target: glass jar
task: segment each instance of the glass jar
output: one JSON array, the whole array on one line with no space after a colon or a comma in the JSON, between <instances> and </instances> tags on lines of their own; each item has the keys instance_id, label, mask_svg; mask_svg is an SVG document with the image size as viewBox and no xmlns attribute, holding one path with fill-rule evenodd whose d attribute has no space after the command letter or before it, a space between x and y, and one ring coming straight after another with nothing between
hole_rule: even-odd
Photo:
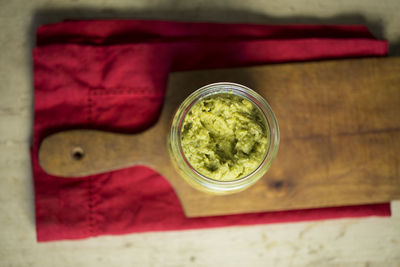
<instances>
[{"instance_id":1,"label":"glass jar","mask_svg":"<svg viewBox=\"0 0 400 267\"><path fill-rule=\"evenodd\" d=\"M247 87L239 84L227 82L220 82L207 85L195 91L184 100L178 109L173 119L168 139L168 146L170 157L174 166L178 172L190 185L199 190L214 194L227 194L241 191L247 188L263 177L271 165L277 153L279 145L279 130L277 121L271 108L264 98L254 91ZM264 159L254 171L247 175L238 179L230 181L220 181L204 176L193 168L185 157L181 145L181 130L186 115L190 110L193 105L207 97L219 94L234 94L250 101L257 107L263 116L264 123L268 130L268 137L269 141L267 150L266 150Z\"/></svg>"}]
</instances>

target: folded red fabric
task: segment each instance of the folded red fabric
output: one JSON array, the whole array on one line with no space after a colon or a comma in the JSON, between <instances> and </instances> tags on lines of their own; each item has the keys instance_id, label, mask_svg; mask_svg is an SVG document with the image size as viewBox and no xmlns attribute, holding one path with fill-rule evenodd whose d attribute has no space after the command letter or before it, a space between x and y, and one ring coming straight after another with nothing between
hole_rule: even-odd
<instances>
[{"instance_id":1,"label":"folded red fabric","mask_svg":"<svg viewBox=\"0 0 400 267\"><path fill-rule=\"evenodd\" d=\"M74 179L49 176L39 166L37 154L41 140L47 135L57 131L75 128L92 128L133 133L145 129L155 122L161 108L169 71L241 66L270 63L350 57L383 56L387 54L387 41L376 40L364 26L287 25L281 26L204 23L185 23L158 21L112 20L100 21L68 21L39 27L37 31L37 46L34 50L34 92L35 98L34 135L31 153L35 193L37 241L87 238L92 236L151 231L171 230L325 219L332 218L391 215L389 204L383 204L290 211L259 213L198 218L186 218L174 190L165 179L146 167L138 166L103 174Z\"/></svg>"}]
</instances>

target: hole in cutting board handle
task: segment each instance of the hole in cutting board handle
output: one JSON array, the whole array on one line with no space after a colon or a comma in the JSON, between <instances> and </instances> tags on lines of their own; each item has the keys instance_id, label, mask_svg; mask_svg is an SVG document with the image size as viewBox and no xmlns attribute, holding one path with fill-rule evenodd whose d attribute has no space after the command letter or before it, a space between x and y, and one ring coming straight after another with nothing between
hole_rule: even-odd
<instances>
[{"instance_id":1,"label":"hole in cutting board handle","mask_svg":"<svg viewBox=\"0 0 400 267\"><path fill-rule=\"evenodd\" d=\"M74 147L71 152L71 156L73 160L79 161L82 160L85 155L84 150L80 147Z\"/></svg>"}]
</instances>

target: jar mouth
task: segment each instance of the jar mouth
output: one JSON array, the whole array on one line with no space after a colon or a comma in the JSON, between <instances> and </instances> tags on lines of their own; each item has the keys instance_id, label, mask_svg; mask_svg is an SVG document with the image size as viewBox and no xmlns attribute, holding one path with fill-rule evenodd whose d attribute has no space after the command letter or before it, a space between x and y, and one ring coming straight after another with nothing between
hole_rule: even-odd
<instances>
[{"instance_id":1,"label":"jar mouth","mask_svg":"<svg viewBox=\"0 0 400 267\"><path fill-rule=\"evenodd\" d=\"M194 92L183 101L174 117L171 129L171 137L175 140L169 142L172 147L170 155L174 162L179 164L175 164L183 173L183 175L188 175L189 179L193 180L197 183L207 188L197 188L204 191L219 191L223 192L236 191L251 185L265 174L276 155L279 145L279 128L274 113L264 98L254 91L243 85L227 82L219 82L204 86ZM263 122L267 128L268 138L268 145L262 161L254 170L244 176L237 179L229 180L217 180L202 174L193 167L185 156L181 143L181 136L183 123L187 114L194 105L204 98L221 94L233 94L250 101L260 112L263 117ZM179 157L179 159L173 159L172 157ZM188 182L193 185L192 181Z\"/></svg>"},{"instance_id":2,"label":"jar mouth","mask_svg":"<svg viewBox=\"0 0 400 267\"><path fill-rule=\"evenodd\" d=\"M237 179L229 180L226 181L222 180L218 180L208 177L195 169L190 163L186 157L181 144L182 125L185 120L187 114L191 109L194 105L204 98L216 95L220 95L229 93L234 94L243 98L251 101L254 106L259 110L263 117L265 124L268 129L269 134L270 130L270 126L267 119L265 114L261 107L255 102L251 99L243 96L239 94L231 89L223 88L219 88L219 91L215 91L207 93L198 98L194 101L190 103L185 112L181 118L178 125L178 143L179 151L184 161L189 167L190 169L203 179L212 182L222 184L234 184L238 182L242 182L247 179L251 177L253 173L257 172L265 161L270 150L271 144L270 139L268 142L268 146L263 159L257 167L252 171L248 174ZM268 140L269 139L272 137L268 134ZM218 85L216 84L212 84L208 86ZM198 90L200 90L205 87L203 87Z\"/></svg>"}]
</instances>

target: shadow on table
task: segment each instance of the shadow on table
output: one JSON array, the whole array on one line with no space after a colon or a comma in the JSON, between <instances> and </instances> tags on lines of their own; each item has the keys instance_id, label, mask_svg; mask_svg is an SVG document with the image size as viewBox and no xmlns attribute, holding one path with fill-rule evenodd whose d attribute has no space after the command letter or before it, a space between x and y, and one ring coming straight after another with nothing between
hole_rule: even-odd
<instances>
[{"instance_id":1,"label":"shadow on table","mask_svg":"<svg viewBox=\"0 0 400 267\"><path fill-rule=\"evenodd\" d=\"M51 9L51 8L37 10L33 15L31 24L27 31L29 46L26 52L29 66L32 66L32 59L31 54L35 44L35 33L38 26L45 24L60 22L66 19L151 19L181 21L193 21L222 22L276 24L357 24L366 25L373 34L378 38L383 38L383 26L381 20L372 21L359 14L345 14L332 17L322 18L307 16L277 17L252 11L235 9L209 7L189 9L184 11L170 6L160 6L156 9L141 9L139 10L130 8L126 9L92 8ZM400 39L399 42L391 47L390 51L391 55L400 55ZM31 210L32 212L30 218L34 225L34 203L32 202ZM33 127L33 101L31 107L32 120ZM33 77L31 74L31 84L33 84ZM30 72L32 75L32 68Z\"/></svg>"},{"instance_id":2,"label":"shadow on table","mask_svg":"<svg viewBox=\"0 0 400 267\"><path fill-rule=\"evenodd\" d=\"M394 56L400 56L400 39L395 42L391 44L389 44L389 55Z\"/></svg>"},{"instance_id":3,"label":"shadow on table","mask_svg":"<svg viewBox=\"0 0 400 267\"><path fill-rule=\"evenodd\" d=\"M40 9L35 12L33 16L31 26L28 32L32 46L33 47L35 38L34 34L38 26L45 24L60 22L66 19L151 19L181 21L194 21L249 23L279 24L353 24L366 25L375 37L382 39L384 37L382 20L368 20L362 15L356 13L352 13L329 17L324 18L309 16L278 17L253 11L234 9L209 7L189 9L185 11L168 6L161 6L156 9L126 9L120 10L116 9L104 8L50 9Z\"/></svg>"}]
</instances>

